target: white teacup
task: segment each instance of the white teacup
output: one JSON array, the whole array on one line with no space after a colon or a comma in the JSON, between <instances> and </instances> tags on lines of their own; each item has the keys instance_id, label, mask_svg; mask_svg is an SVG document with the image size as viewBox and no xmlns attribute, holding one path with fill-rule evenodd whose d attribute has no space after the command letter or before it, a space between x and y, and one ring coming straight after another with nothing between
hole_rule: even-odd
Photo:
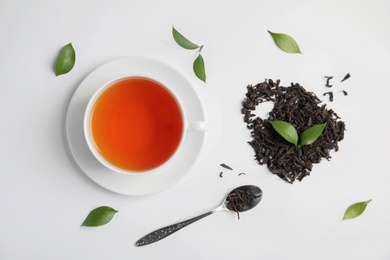
<instances>
[{"instance_id":1,"label":"white teacup","mask_svg":"<svg viewBox=\"0 0 390 260\"><path fill-rule=\"evenodd\" d=\"M99 162L109 169L124 174L136 175L154 172L172 162L179 151L187 131L206 131L208 127L207 121L187 121L184 109L179 97L167 86L150 77L138 76L132 76L116 79L99 88L90 99L84 115L84 133L88 146L92 153Z\"/></svg>"}]
</instances>

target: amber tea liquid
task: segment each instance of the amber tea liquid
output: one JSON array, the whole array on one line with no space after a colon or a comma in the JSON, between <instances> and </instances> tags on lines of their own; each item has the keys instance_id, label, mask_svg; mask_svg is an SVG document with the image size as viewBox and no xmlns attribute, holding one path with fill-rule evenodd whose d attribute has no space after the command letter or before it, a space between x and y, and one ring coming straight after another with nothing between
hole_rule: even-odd
<instances>
[{"instance_id":1,"label":"amber tea liquid","mask_svg":"<svg viewBox=\"0 0 390 260\"><path fill-rule=\"evenodd\" d=\"M174 96L166 88L156 81L147 78L139 77L131 77L116 81L104 90L97 99L92 109L91 120L91 131L95 146L103 158L113 165L120 169L139 172L149 170L158 167L168 160L174 153L178 147L182 137L183 131L183 119L180 107Z\"/></svg>"}]
</instances>

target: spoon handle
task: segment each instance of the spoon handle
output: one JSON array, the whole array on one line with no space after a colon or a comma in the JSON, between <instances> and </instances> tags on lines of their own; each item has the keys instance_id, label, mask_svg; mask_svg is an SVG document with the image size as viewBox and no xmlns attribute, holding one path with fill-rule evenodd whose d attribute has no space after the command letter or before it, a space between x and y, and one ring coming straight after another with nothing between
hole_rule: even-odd
<instances>
[{"instance_id":1,"label":"spoon handle","mask_svg":"<svg viewBox=\"0 0 390 260\"><path fill-rule=\"evenodd\" d=\"M135 243L135 246L142 246L150 244L158 241L167 237L177 231L195 222L196 221L201 219L214 213L214 211L210 211L208 212L203 214L178 223L167 226L154 231L146 235L140 239Z\"/></svg>"}]
</instances>

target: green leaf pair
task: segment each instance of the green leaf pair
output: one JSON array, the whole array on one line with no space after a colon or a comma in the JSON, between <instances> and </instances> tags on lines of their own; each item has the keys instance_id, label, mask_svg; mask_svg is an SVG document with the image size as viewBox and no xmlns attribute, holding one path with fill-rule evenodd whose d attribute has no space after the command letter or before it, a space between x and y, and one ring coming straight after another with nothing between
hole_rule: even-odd
<instances>
[{"instance_id":1,"label":"green leaf pair","mask_svg":"<svg viewBox=\"0 0 390 260\"><path fill-rule=\"evenodd\" d=\"M104 225L110 222L114 216L118 211L110 207L106 206L102 206L95 209L90 212L82 224L82 226L95 227Z\"/></svg>"},{"instance_id":2,"label":"green leaf pair","mask_svg":"<svg viewBox=\"0 0 390 260\"><path fill-rule=\"evenodd\" d=\"M172 31L173 37L177 44L178 44L182 47L189 50L199 49L199 51L198 55L193 64L193 69L196 76L201 80L205 82L206 82L206 77L204 60L201 54L201 50L203 49L203 45L200 46L192 42L185 37L180 33L173 27L172 26Z\"/></svg>"},{"instance_id":3,"label":"green leaf pair","mask_svg":"<svg viewBox=\"0 0 390 260\"><path fill-rule=\"evenodd\" d=\"M301 134L299 139L298 133L295 127L289 123L284 121L272 121L269 123L271 123L273 127L284 139L298 147L309 145L315 142L322 133L325 128L326 124L323 124L315 125L307 129Z\"/></svg>"}]
</instances>

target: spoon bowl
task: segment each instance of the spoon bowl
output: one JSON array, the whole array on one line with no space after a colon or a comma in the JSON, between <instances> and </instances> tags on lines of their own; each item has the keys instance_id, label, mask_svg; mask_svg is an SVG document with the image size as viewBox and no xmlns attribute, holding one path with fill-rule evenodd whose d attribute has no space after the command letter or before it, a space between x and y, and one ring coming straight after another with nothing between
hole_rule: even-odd
<instances>
[{"instance_id":1,"label":"spoon bowl","mask_svg":"<svg viewBox=\"0 0 390 260\"><path fill-rule=\"evenodd\" d=\"M237 193L237 190L250 194L251 198L248 202L243 204L243 208L238 212L242 212L247 211L257 206L261 200L263 195L263 194L262 190L258 187L253 185L243 185L245 186L241 186L235 189L229 193L225 200L228 200L229 196L235 193Z\"/></svg>"},{"instance_id":2,"label":"spoon bowl","mask_svg":"<svg viewBox=\"0 0 390 260\"><path fill-rule=\"evenodd\" d=\"M138 240L135 244L135 246L142 246L150 244L156 242L165 238L177 231L199 220L216 212L221 211L232 211L237 213L247 211L254 208L258 205L262 198L263 194L262 190L258 187L253 185L244 185L231 190L220 205L212 210L196 217L191 218L184 221L161 228L150 233Z\"/></svg>"}]
</instances>

